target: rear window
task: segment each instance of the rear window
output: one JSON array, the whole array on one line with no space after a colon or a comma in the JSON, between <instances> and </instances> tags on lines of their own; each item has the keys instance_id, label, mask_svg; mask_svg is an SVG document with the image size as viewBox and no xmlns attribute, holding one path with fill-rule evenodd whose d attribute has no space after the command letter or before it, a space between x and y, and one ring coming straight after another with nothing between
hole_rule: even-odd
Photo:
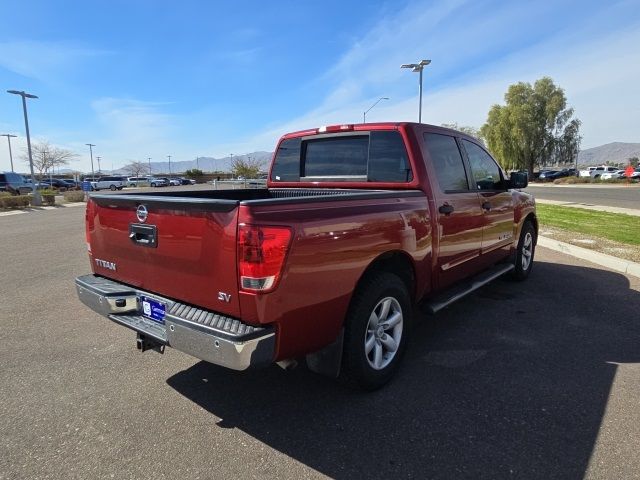
<instances>
[{"instance_id":1,"label":"rear window","mask_svg":"<svg viewBox=\"0 0 640 480\"><path fill-rule=\"evenodd\" d=\"M304 140L298 138L285 140L279 146L275 156L271 177L272 181L358 181L381 182L408 182L413 178L405 146L401 136L397 131L375 131L364 134L342 135L329 137L311 138Z\"/></svg>"},{"instance_id":2,"label":"rear window","mask_svg":"<svg viewBox=\"0 0 640 480\"><path fill-rule=\"evenodd\" d=\"M6 176L4 174L0 174L0 182L1 184L5 184L6 182Z\"/></svg>"}]
</instances>

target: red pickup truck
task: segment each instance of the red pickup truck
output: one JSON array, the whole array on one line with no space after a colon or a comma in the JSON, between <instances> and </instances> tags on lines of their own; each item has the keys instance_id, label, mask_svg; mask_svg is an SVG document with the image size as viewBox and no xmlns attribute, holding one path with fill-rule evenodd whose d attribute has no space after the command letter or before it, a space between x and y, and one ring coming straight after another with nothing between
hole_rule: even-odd
<instances>
[{"instance_id":1,"label":"red pickup truck","mask_svg":"<svg viewBox=\"0 0 640 480\"><path fill-rule=\"evenodd\" d=\"M344 377L366 389L378 388L389 380L398 368L411 331L412 306L422 300L433 313L508 271L516 279L526 279L532 267L538 227L533 196L517 190L527 186L525 173L506 175L478 140L453 130L417 123L379 123L323 127L287 134L280 139L273 158L266 189L226 190L181 190L143 193L91 194L86 210L86 238L93 274L76 278L78 297L93 310L137 332L138 349L163 351L167 345L209 362L238 370L278 363L283 367L303 358L314 372Z\"/></svg>"}]
</instances>

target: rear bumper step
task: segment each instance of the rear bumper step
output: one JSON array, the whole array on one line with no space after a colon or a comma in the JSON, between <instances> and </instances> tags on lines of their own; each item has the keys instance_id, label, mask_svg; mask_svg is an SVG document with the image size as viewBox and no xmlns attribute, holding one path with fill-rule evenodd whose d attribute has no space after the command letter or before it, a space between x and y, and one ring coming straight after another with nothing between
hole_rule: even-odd
<instances>
[{"instance_id":1,"label":"rear bumper step","mask_svg":"<svg viewBox=\"0 0 640 480\"><path fill-rule=\"evenodd\" d=\"M177 302L97 275L85 275L76 278L75 283L79 299L91 309L117 323L131 329L161 345L167 345L202 360L236 370L245 370L251 367L265 366L273 362L275 350L275 329L271 327L255 327L244 323L240 320ZM141 296L147 297L162 303L167 307L163 325L142 315Z\"/></svg>"}]
</instances>

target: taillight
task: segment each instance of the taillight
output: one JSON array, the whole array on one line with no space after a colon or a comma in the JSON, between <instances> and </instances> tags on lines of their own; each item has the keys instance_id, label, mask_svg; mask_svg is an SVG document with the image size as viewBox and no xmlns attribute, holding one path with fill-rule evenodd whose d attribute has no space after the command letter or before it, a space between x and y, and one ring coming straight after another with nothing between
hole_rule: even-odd
<instances>
[{"instance_id":1,"label":"taillight","mask_svg":"<svg viewBox=\"0 0 640 480\"><path fill-rule=\"evenodd\" d=\"M274 289L278 282L290 242L291 232L288 227L268 227L240 224L238 240L238 264L241 289L259 292L266 292Z\"/></svg>"}]
</instances>

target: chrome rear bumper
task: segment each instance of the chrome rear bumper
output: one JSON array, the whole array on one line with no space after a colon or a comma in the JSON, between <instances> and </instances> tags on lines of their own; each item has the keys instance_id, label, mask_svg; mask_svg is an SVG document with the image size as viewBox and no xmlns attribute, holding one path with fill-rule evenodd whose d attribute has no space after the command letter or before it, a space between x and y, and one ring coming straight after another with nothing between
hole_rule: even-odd
<instances>
[{"instance_id":1,"label":"chrome rear bumper","mask_svg":"<svg viewBox=\"0 0 640 480\"><path fill-rule=\"evenodd\" d=\"M273 362L275 350L275 331L273 327L256 327L246 324L239 320L184 304L95 275L78 276L75 281L79 299L91 309L115 322L153 339L160 344L169 346L200 359L235 370L243 370L253 367L265 366ZM146 317L141 314L140 295L162 302L167 307L163 325Z\"/></svg>"}]
</instances>

